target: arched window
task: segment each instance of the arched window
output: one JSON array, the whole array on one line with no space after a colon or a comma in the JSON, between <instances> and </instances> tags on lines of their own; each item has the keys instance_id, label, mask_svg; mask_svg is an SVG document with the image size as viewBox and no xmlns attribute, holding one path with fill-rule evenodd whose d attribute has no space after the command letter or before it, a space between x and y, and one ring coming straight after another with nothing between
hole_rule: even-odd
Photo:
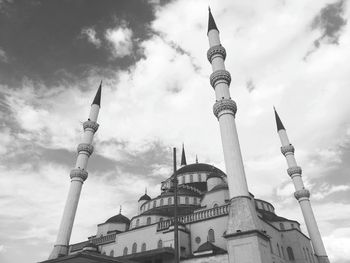
<instances>
[{"instance_id":1,"label":"arched window","mask_svg":"<svg viewBox=\"0 0 350 263\"><path fill-rule=\"evenodd\" d=\"M147 217L147 225L151 224L151 217Z\"/></svg>"},{"instance_id":2,"label":"arched window","mask_svg":"<svg viewBox=\"0 0 350 263\"><path fill-rule=\"evenodd\" d=\"M277 246L279 257L281 257L281 253L280 248L278 243L277 242Z\"/></svg>"},{"instance_id":3,"label":"arched window","mask_svg":"<svg viewBox=\"0 0 350 263\"><path fill-rule=\"evenodd\" d=\"M198 182L201 182L202 181L201 174L198 174Z\"/></svg>"},{"instance_id":4,"label":"arched window","mask_svg":"<svg viewBox=\"0 0 350 263\"><path fill-rule=\"evenodd\" d=\"M208 233L208 237L207 238L209 242L214 243L215 241L215 237L214 230L213 229L209 229Z\"/></svg>"},{"instance_id":5,"label":"arched window","mask_svg":"<svg viewBox=\"0 0 350 263\"><path fill-rule=\"evenodd\" d=\"M189 204L189 197L185 197L185 204Z\"/></svg>"},{"instance_id":6,"label":"arched window","mask_svg":"<svg viewBox=\"0 0 350 263\"><path fill-rule=\"evenodd\" d=\"M285 230L284 224L283 223L279 223L280 228L281 230Z\"/></svg>"},{"instance_id":7,"label":"arched window","mask_svg":"<svg viewBox=\"0 0 350 263\"><path fill-rule=\"evenodd\" d=\"M164 200L162 198L160 201L160 206L163 206L164 204Z\"/></svg>"},{"instance_id":8,"label":"arched window","mask_svg":"<svg viewBox=\"0 0 350 263\"><path fill-rule=\"evenodd\" d=\"M197 198L194 198L194 203L196 206L197 202Z\"/></svg>"},{"instance_id":9,"label":"arched window","mask_svg":"<svg viewBox=\"0 0 350 263\"><path fill-rule=\"evenodd\" d=\"M146 243L143 243L141 247L141 252L147 251L146 250Z\"/></svg>"},{"instance_id":10,"label":"arched window","mask_svg":"<svg viewBox=\"0 0 350 263\"><path fill-rule=\"evenodd\" d=\"M292 261L295 260L294 254L292 248L291 247L287 247L287 249L288 259Z\"/></svg>"},{"instance_id":11,"label":"arched window","mask_svg":"<svg viewBox=\"0 0 350 263\"><path fill-rule=\"evenodd\" d=\"M154 200L153 203L153 207L156 207L156 200Z\"/></svg>"},{"instance_id":12,"label":"arched window","mask_svg":"<svg viewBox=\"0 0 350 263\"><path fill-rule=\"evenodd\" d=\"M140 222L140 219L137 219L136 222L136 227L138 227Z\"/></svg>"},{"instance_id":13,"label":"arched window","mask_svg":"<svg viewBox=\"0 0 350 263\"><path fill-rule=\"evenodd\" d=\"M128 253L128 248L126 246L123 250L123 255L127 255Z\"/></svg>"},{"instance_id":14,"label":"arched window","mask_svg":"<svg viewBox=\"0 0 350 263\"><path fill-rule=\"evenodd\" d=\"M190 183L194 182L193 181L193 174L190 174Z\"/></svg>"},{"instance_id":15,"label":"arched window","mask_svg":"<svg viewBox=\"0 0 350 263\"><path fill-rule=\"evenodd\" d=\"M158 242L158 243L157 247L160 248L164 247L163 246L163 244L161 238Z\"/></svg>"},{"instance_id":16,"label":"arched window","mask_svg":"<svg viewBox=\"0 0 350 263\"><path fill-rule=\"evenodd\" d=\"M181 178L182 184L185 184L185 176L182 176Z\"/></svg>"},{"instance_id":17,"label":"arched window","mask_svg":"<svg viewBox=\"0 0 350 263\"><path fill-rule=\"evenodd\" d=\"M283 258L284 260L285 258L284 250L283 246L281 246L281 250Z\"/></svg>"},{"instance_id":18,"label":"arched window","mask_svg":"<svg viewBox=\"0 0 350 263\"><path fill-rule=\"evenodd\" d=\"M135 243L133 243L132 248L132 253L136 253L137 251L137 244Z\"/></svg>"},{"instance_id":19,"label":"arched window","mask_svg":"<svg viewBox=\"0 0 350 263\"><path fill-rule=\"evenodd\" d=\"M114 250L111 250L109 256L114 257Z\"/></svg>"},{"instance_id":20,"label":"arched window","mask_svg":"<svg viewBox=\"0 0 350 263\"><path fill-rule=\"evenodd\" d=\"M295 227L293 223L291 223L291 228L294 229Z\"/></svg>"},{"instance_id":21,"label":"arched window","mask_svg":"<svg viewBox=\"0 0 350 263\"><path fill-rule=\"evenodd\" d=\"M168 205L171 205L172 203L172 198L170 196L168 199Z\"/></svg>"},{"instance_id":22,"label":"arched window","mask_svg":"<svg viewBox=\"0 0 350 263\"><path fill-rule=\"evenodd\" d=\"M150 203L148 203L148 209L150 209Z\"/></svg>"}]
</instances>

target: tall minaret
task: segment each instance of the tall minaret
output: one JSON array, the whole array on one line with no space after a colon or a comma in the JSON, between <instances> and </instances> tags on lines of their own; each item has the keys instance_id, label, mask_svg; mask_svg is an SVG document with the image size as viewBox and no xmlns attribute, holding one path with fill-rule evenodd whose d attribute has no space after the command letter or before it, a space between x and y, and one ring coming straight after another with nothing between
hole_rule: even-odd
<instances>
[{"instance_id":1,"label":"tall minaret","mask_svg":"<svg viewBox=\"0 0 350 263\"><path fill-rule=\"evenodd\" d=\"M68 248L75 216L83 183L88 178L88 173L86 170L89 158L93 151L93 147L92 143L93 137L99 126L97 120L100 108L101 92L102 81L91 106L89 118L83 125L84 130L83 141L78 145L77 150L78 154L75 167L70 173L71 183L59 229L57 238L53 250L50 255L49 259L53 259L68 254Z\"/></svg>"},{"instance_id":2,"label":"tall minaret","mask_svg":"<svg viewBox=\"0 0 350 263\"><path fill-rule=\"evenodd\" d=\"M298 201L300 205L303 215L308 232L311 239L312 244L319 263L329 263L329 261L314 215L309 198L311 193L304 187L303 181L301 175L303 170L297 164L294 154L294 147L290 142L285 129L282 123L276 110L274 108L275 117L277 126L277 130L282 145L281 150L287 161L288 167L287 171L293 182L296 192L295 190L294 196Z\"/></svg>"},{"instance_id":3,"label":"tall minaret","mask_svg":"<svg viewBox=\"0 0 350 263\"><path fill-rule=\"evenodd\" d=\"M262 262L271 263L272 261L268 249L267 251L269 239L261 230L260 222L257 216L255 208L254 200L249 193L245 173L240 147L235 121L235 116L237 109L236 103L231 98L229 90L231 79L230 73L225 68L224 61L226 57L226 51L220 42L219 31L209 8L208 36L210 48L207 53L208 59L212 66L213 72L210 77L210 82L215 91L216 98L216 102L213 107L213 111L219 122L223 150L227 176L230 198L230 209L228 221L228 225L225 236L228 240L227 245L230 263L239 263L243 262L256 263Z\"/></svg>"}]
</instances>

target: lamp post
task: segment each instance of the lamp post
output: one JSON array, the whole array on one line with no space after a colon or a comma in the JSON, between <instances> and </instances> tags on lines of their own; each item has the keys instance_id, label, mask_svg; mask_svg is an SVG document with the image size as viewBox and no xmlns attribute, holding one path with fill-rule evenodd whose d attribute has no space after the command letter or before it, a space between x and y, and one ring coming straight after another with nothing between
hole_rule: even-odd
<instances>
[{"instance_id":1,"label":"lamp post","mask_svg":"<svg viewBox=\"0 0 350 263\"><path fill-rule=\"evenodd\" d=\"M176 147L174 147L173 150L173 164L174 176L173 180L174 194L174 239L175 259L175 263L179 263L179 250L178 233L178 229L177 210L178 201L177 196L177 190L178 184L177 173L176 154Z\"/></svg>"}]
</instances>

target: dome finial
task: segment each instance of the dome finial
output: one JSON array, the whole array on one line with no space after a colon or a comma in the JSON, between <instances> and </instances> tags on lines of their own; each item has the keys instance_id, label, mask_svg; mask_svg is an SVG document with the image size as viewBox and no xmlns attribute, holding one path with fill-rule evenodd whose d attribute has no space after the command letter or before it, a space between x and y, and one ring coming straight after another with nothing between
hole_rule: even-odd
<instances>
[{"instance_id":1,"label":"dome finial","mask_svg":"<svg viewBox=\"0 0 350 263\"><path fill-rule=\"evenodd\" d=\"M196 153L196 162L198 165L198 155Z\"/></svg>"},{"instance_id":2,"label":"dome finial","mask_svg":"<svg viewBox=\"0 0 350 263\"><path fill-rule=\"evenodd\" d=\"M120 213L121 215L122 209L122 205L120 205L119 215Z\"/></svg>"},{"instance_id":3,"label":"dome finial","mask_svg":"<svg viewBox=\"0 0 350 263\"><path fill-rule=\"evenodd\" d=\"M145 193L147 196L147 187L145 187Z\"/></svg>"},{"instance_id":4,"label":"dome finial","mask_svg":"<svg viewBox=\"0 0 350 263\"><path fill-rule=\"evenodd\" d=\"M277 131L284 130L285 130L285 128L281 120L280 119L280 118L277 112L275 107L273 105L275 116L277 128Z\"/></svg>"},{"instance_id":5,"label":"dome finial","mask_svg":"<svg viewBox=\"0 0 350 263\"><path fill-rule=\"evenodd\" d=\"M208 34L209 32L209 31L214 29L218 31L219 31L216 25L215 21L211 12L210 5L208 8L209 13L208 28Z\"/></svg>"}]
</instances>

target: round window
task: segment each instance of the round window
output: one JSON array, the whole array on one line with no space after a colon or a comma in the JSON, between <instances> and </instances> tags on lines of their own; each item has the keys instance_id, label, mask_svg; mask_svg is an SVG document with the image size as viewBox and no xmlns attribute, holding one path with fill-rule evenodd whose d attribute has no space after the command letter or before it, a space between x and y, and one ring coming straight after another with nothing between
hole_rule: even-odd
<instances>
[{"instance_id":1,"label":"round window","mask_svg":"<svg viewBox=\"0 0 350 263\"><path fill-rule=\"evenodd\" d=\"M195 239L195 241L198 245L201 241L201 239L198 235Z\"/></svg>"}]
</instances>

